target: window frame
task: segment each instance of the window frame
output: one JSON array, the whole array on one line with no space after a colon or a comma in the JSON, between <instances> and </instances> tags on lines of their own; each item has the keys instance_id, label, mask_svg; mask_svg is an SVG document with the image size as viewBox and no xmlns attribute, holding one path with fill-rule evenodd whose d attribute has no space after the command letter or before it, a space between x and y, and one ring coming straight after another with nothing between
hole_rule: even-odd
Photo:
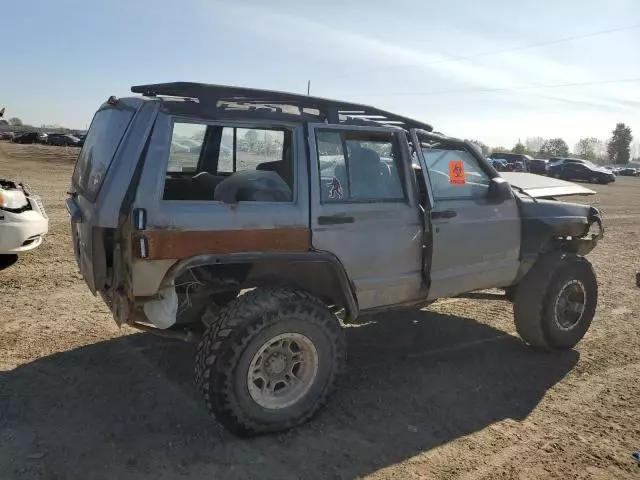
<instances>
[{"instance_id":1,"label":"window frame","mask_svg":"<svg viewBox=\"0 0 640 480\"><path fill-rule=\"evenodd\" d=\"M268 120L223 120L177 115L167 115L169 122L168 126L169 134L164 136L163 142L162 169L159 186L159 196L158 201L167 205L193 205L197 204L206 205L225 205L223 201L211 200L188 200L164 199L163 193L167 178L167 170L171 153L170 148L176 123L184 123L211 126L266 130L273 129L278 129L290 132L290 143L291 150L293 187L291 200L284 202L262 201L242 201L238 205L250 206L269 205L294 205L298 203L299 195L298 189L299 155L297 149L296 130L297 124L290 122L275 122ZM186 176L192 176L200 171L203 151L201 151L196 172L175 172L178 176L182 173ZM234 150L236 149L234 136ZM235 156L234 158L234 169L235 167Z\"/></svg>"},{"instance_id":2,"label":"window frame","mask_svg":"<svg viewBox=\"0 0 640 480\"><path fill-rule=\"evenodd\" d=\"M402 130L384 127L358 127L351 125L337 125L315 124L310 126L312 131L315 161L315 169L318 175L318 201L320 205L373 204L379 203L390 204L403 204L410 205L411 201L409 191L410 182L408 176L406 153L402 146L401 138L406 138ZM364 136L368 134L385 134L389 136L392 144L392 149L395 153L394 163L398 169L398 175L402 190L403 196L398 198L351 198L351 183L349 161L349 155L346 136L347 133L358 134ZM320 156L319 151L318 132L337 132L340 136L347 177L349 198L336 200L324 200L322 194L323 186L320 167Z\"/></svg>"}]
</instances>

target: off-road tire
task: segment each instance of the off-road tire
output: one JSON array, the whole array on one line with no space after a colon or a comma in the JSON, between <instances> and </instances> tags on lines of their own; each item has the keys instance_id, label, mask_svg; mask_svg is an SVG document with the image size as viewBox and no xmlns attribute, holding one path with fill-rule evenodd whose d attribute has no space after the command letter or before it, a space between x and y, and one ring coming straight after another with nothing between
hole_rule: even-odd
<instances>
[{"instance_id":1,"label":"off-road tire","mask_svg":"<svg viewBox=\"0 0 640 480\"><path fill-rule=\"evenodd\" d=\"M597 304L598 291L597 280L591 264L584 258L574 254L562 252L552 252L542 256L520 282L516 291L514 303L515 326L521 339L531 346L548 350L570 349L578 343L586 333L594 317ZM584 310L576 324L567 329L561 328L555 312L555 301L562 288L571 280L578 280L584 287L586 299Z\"/></svg>"},{"instance_id":2,"label":"off-road tire","mask_svg":"<svg viewBox=\"0 0 640 480\"><path fill-rule=\"evenodd\" d=\"M253 290L239 296L220 312L218 321L209 326L198 348L195 366L195 381L203 396L210 413L227 429L236 435L244 437L287 430L309 421L325 404L345 370L347 353L345 336L338 320L318 298L306 292L290 287L266 287ZM313 342L318 354L318 370L309 391L298 401L291 406L277 410L266 410L253 400L249 393L247 380L248 364L262 344L280 334L291 332L303 334Z\"/></svg>"}]
</instances>

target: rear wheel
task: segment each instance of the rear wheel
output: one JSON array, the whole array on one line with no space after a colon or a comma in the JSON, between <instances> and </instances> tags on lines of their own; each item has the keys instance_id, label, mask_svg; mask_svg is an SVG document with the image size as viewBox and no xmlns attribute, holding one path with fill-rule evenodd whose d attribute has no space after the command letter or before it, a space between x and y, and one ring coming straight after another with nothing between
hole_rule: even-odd
<instances>
[{"instance_id":1,"label":"rear wheel","mask_svg":"<svg viewBox=\"0 0 640 480\"><path fill-rule=\"evenodd\" d=\"M598 183L598 177L594 176L592 176L589 180L590 183Z\"/></svg>"},{"instance_id":2,"label":"rear wheel","mask_svg":"<svg viewBox=\"0 0 640 480\"><path fill-rule=\"evenodd\" d=\"M257 289L242 295L230 303L220 316L219 322L209 327L198 349L195 376L209 410L223 426L237 435L248 436L285 430L299 425L311 419L327 401L344 369L346 362L346 341L338 320L321 301L308 293L286 287Z\"/></svg>"},{"instance_id":3,"label":"rear wheel","mask_svg":"<svg viewBox=\"0 0 640 480\"><path fill-rule=\"evenodd\" d=\"M519 284L515 295L514 312L516 328L521 338L531 346L552 350L557 349L569 349L576 345L586 333L595 314L598 292L596 276L590 263L582 257L572 254L560 252L553 252L541 257Z\"/></svg>"}]
</instances>

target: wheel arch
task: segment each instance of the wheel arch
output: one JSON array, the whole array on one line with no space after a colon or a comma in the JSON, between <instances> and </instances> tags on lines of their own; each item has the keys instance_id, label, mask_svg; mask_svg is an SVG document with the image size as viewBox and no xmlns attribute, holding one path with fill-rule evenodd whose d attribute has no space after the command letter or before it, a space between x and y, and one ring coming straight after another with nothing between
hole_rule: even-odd
<instances>
[{"instance_id":1,"label":"wheel arch","mask_svg":"<svg viewBox=\"0 0 640 480\"><path fill-rule=\"evenodd\" d=\"M193 269L205 270L213 282L220 286L220 291L251 288L280 283L287 284L306 291L316 296L328 304L340 306L345 309L347 321L353 321L360 314L354 287L348 277L343 265L335 256L326 252L314 251L302 253L249 253L218 255L199 255L178 261L168 269L160 285L160 289L169 286L184 274Z\"/></svg>"}]
</instances>

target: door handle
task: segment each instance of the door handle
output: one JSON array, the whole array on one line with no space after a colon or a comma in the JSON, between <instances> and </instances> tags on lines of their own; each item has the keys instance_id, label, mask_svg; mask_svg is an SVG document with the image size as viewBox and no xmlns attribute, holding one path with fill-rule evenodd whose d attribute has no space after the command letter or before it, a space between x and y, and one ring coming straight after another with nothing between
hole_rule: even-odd
<instances>
[{"instance_id":1,"label":"door handle","mask_svg":"<svg viewBox=\"0 0 640 480\"><path fill-rule=\"evenodd\" d=\"M434 219L449 219L457 216L457 212L453 210L445 210L443 211L432 211L431 214L431 218Z\"/></svg>"},{"instance_id":2,"label":"door handle","mask_svg":"<svg viewBox=\"0 0 640 480\"><path fill-rule=\"evenodd\" d=\"M353 216L336 215L329 215L325 216L318 216L318 224L321 225L350 224L355 222Z\"/></svg>"}]
</instances>

